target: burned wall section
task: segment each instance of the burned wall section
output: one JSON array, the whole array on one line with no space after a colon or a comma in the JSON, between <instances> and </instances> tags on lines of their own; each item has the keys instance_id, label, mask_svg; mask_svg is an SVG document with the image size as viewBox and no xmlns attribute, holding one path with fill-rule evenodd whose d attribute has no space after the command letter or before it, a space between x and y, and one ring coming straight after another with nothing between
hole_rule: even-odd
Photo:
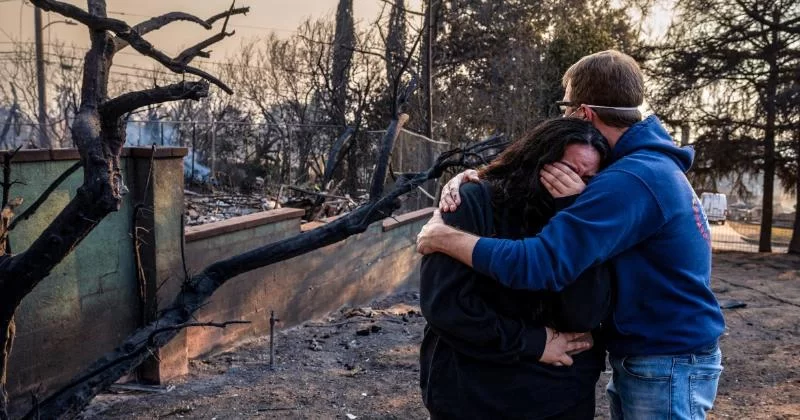
<instances>
[{"instance_id":1,"label":"burned wall section","mask_svg":"<svg viewBox=\"0 0 800 420\"><path fill-rule=\"evenodd\" d=\"M366 304L379 297L405 290L417 289L419 284L418 261L415 246L415 236L430 216L433 209L424 209L371 225L364 233L295 258L240 275L224 284L197 314L200 322L239 320L248 320L251 324L230 326L224 329L208 328L193 328L182 334L186 337L187 359L227 349L244 339L268 335L270 310L281 320L280 328L287 328L324 315L341 307ZM210 261L231 256L263 244L290 237L325 223L315 222L299 225L303 210L291 209L278 209L201 226L187 228L187 264L191 273L199 270ZM257 225L259 218L274 218L270 223L237 230L235 223L239 219L246 225Z\"/></svg>"},{"instance_id":2,"label":"burned wall section","mask_svg":"<svg viewBox=\"0 0 800 420\"><path fill-rule=\"evenodd\" d=\"M182 207L182 177L171 177L171 166L181 170L185 148L130 148L123 151L122 168L129 194L125 198L119 211L111 214L24 299L16 314L17 334L9 365L9 389L13 398L26 399L41 386L42 393L60 386L104 353L112 349L144 321L132 239L133 209L146 195L158 197L175 196L174 188L162 191L165 187L157 182L169 178L171 183L179 183L178 197L169 205ZM20 214L39 197L48 186L80 158L74 149L18 151L12 162L11 179L22 182L13 186L10 197L23 197L24 203L15 213ZM11 250L16 253L25 250L66 205L81 184L83 172L79 169L63 182L28 220L21 221L10 234ZM169 221L139 221L149 232L164 233L170 231L170 225L179 225L173 234L176 241L180 241L180 218ZM144 261L146 271L152 262ZM153 161L153 171L148 170Z\"/></svg>"}]
</instances>

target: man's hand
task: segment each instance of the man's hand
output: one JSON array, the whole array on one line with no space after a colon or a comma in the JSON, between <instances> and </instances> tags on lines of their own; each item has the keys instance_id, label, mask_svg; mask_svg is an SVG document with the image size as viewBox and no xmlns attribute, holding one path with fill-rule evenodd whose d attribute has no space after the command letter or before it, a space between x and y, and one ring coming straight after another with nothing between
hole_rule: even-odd
<instances>
[{"instance_id":1,"label":"man's hand","mask_svg":"<svg viewBox=\"0 0 800 420\"><path fill-rule=\"evenodd\" d=\"M461 202L459 193L459 189L462 184L468 182L481 182L478 176L478 172L472 169L468 169L456 175L443 187L440 199L439 207L440 211L449 212L455 211L458 206Z\"/></svg>"},{"instance_id":2,"label":"man's hand","mask_svg":"<svg viewBox=\"0 0 800 420\"><path fill-rule=\"evenodd\" d=\"M445 231L452 228L448 227L444 222L442 218L439 210L435 210L432 217L423 227L417 237L417 250L420 254L427 255L438 251L437 245L439 241L439 236Z\"/></svg>"},{"instance_id":3,"label":"man's hand","mask_svg":"<svg viewBox=\"0 0 800 420\"><path fill-rule=\"evenodd\" d=\"M550 364L556 366L571 366L573 362L571 356L590 349L593 345L593 341L591 333L562 333L554 331L550 328L546 328L547 334L547 340L545 349L539 361L546 364Z\"/></svg>"},{"instance_id":4,"label":"man's hand","mask_svg":"<svg viewBox=\"0 0 800 420\"><path fill-rule=\"evenodd\" d=\"M556 162L552 164L547 164L540 172L540 180L542 184L554 198L560 198L580 194L586 187L586 185L579 175L568 166L560 162Z\"/></svg>"},{"instance_id":5,"label":"man's hand","mask_svg":"<svg viewBox=\"0 0 800 420\"><path fill-rule=\"evenodd\" d=\"M432 217L417 236L417 251L425 255L437 252L444 253L470 267L472 267L472 255L479 238L473 234L462 231L445 224L442 218L439 210L435 210Z\"/></svg>"}]
</instances>

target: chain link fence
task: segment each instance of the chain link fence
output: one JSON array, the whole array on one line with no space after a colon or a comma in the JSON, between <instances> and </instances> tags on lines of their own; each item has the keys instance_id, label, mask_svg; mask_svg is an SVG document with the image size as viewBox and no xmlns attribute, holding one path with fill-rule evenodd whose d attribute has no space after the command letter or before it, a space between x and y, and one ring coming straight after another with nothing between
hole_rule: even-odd
<instances>
[{"instance_id":1,"label":"chain link fence","mask_svg":"<svg viewBox=\"0 0 800 420\"><path fill-rule=\"evenodd\" d=\"M758 252L759 248L759 240L761 232L760 220L729 220L722 223L711 225L711 236L713 249L719 251L729 251ZM792 225L785 220L790 217L793 219L793 214L785 214L775 218L772 228L772 252L784 253L787 252L792 232Z\"/></svg>"}]
</instances>

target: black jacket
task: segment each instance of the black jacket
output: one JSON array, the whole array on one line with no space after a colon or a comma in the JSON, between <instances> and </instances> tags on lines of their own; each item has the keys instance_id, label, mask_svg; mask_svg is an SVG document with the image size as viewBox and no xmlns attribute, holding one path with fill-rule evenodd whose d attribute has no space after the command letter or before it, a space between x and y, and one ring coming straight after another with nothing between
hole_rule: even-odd
<instances>
[{"instance_id":1,"label":"black jacket","mask_svg":"<svg viewBox=\"0 0 800 420\"><path fill-rule=\"evenodd\" d=\"M605 266L595 267L582 274L578 280L562 292L531 292L508 289L444 254L433 254L423 258L421 269L421 310L428 321L420 353L421 373L420 381L425 405L436 418L506 418L535 419L556 415L594 393L595 384L604 366L604 347L596 333L594 349L575 356L572 367L556 367L539 363L546 337L544 326L551 326L560 331L588 331L597 329L609 310L611 302L610 276ZM529 221L527 232L514 222L519 215L509 215L507 209L492 209L490 186L470 183L461 187L462 202L457 211L442 215L447 224L478 235L517 238L534 235L545 225L556 209L568 206L575 198L557 200L553 209L542 205L541 220Z\"/></svg>"}]
</instances>

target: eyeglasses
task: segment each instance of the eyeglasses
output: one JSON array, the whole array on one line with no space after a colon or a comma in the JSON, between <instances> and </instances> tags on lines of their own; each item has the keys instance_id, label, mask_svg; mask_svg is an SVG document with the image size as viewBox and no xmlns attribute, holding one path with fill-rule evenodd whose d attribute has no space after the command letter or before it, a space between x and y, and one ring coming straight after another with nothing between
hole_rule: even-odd
<instances>
[{"instance_id":1,"label":"eyeglasses","mask_svg":"<svg viewBox=\"0 0 800 420\"><path fill-rule=\"evenodd\" d=\"M580 104L575 102L569 101L557 101L553 104L558 107L562 112L566 110L567 107L576 107L580 105Z\"/></svg>"},{"instance_id":2,"label":"eyeglasses","mask_svg":"<svg viewBox=\"0 0 800 420\"><path fill-rule=\"evenodd\" d=\"M556 108L560 110L562 114L566 113L566 109L569 107L577 108L581 106L594 109L604 109L620 111L640 111L639 106L630 106L626 107L584 104L578 102L568 101L555 101L553 108Z\"/></svg>"},{"instance_id":3,"label":"eyeglasses","mask_svg":"<svg viewBox=\"0 0 800 420\"><path fill-rule=\"evenodd\" d=\"M569 107L575 108L581 105L575 102L567 101L561 101L555 101L550 108L548 115L549 117L566 116L566 112Z\"/></svg>"}]
</instances>

